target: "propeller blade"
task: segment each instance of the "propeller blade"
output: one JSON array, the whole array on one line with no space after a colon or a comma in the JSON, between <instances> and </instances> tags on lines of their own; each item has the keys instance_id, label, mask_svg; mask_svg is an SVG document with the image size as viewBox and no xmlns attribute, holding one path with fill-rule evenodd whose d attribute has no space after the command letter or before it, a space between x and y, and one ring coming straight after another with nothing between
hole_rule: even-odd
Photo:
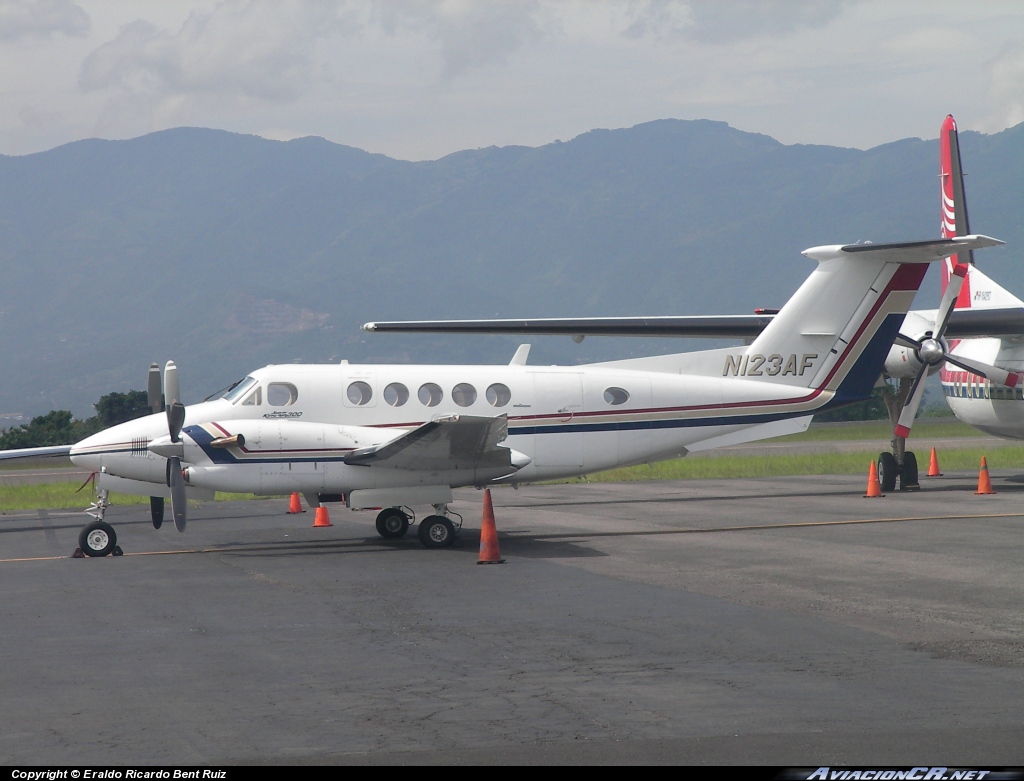
<instances>
[{"instance_id":1,"label":"propeller blade","mask_svg":"<svg viewBox=\"0 0 1024 781\"><path fill-rule=\"evenodd\" d=\"M186 510L187 502L185 484L182 472L180 459L176 457L167 458L167 483L170 489L172 516L175 527L179 532L184 532L186 525Z\"/></svg>"},{"instance_id":2,"label":"propeller blade","mask_svg":"<svg viewBox=\"0 0 1024 781\"><path fill-rule=\"evenodd\" d=\"M894 342L903 346L916 349L920 349L922 342L916 340L901 333L898 333Z\"/></svg>"},{"instance_id":3,"label":"propeller blade","mask_svg":"<svg viewBox=\"0 0 1024 781\"><path fill-rule=\"evenodd\" d=\"M165 367L164 374L164 394L165 402L168 408L175 401L181 401L180 389L178 379L177 368L174 361L168 361Z\"/></svg>"},{"instance_id":4,"label":"propeller blade","mask_svg":"<svg viewBox=\"0 0 1024 781\"><path fill-rule=\"evenodd\" d=\"M154 414L164 410L162 395L161 378L159 366L153 362L149 368L147 390L147 404Z\"/></svg>"},{"instance_id":5,"label":"propeller blade","mask_svg":"<svg viewBox=\"0 0 1024 781\"><path fill-rule=\"evenodd\" d=\"M180 442L180 433L183 427L185 416L185 409L184 405L177 401L168 406L167 413L168 425L171 441L175 443Z\"/></svg>"},{"instance_id":6,"label":"propeller blade","mask_svg":"<svg viewBox=\"0 0 1024 781\"><path fill-rule=\"evenodd\" d=\"M934 333L936 340L944 334L966 276L968 272L967 264L955 262L946 288L941 300L937 315L936 327Z\"/></svg>"},{"instance_id":7,"label":"propeller blade","mask_svg":"<svg viewBox=\"0 0 1024 781\"><path fill-rule=\"evenodd\" d=\"M1013 388L1021 382L1021 375L991 365L979 362L956 355L946 354L946 361L965 370L987 379L993 383Z\"/></svg>"},{"instance_id":8,"label":"propeller blade","mask_svg":"<svg viewBox=\"0 0 1024 781\"><path fill-rule=\"evenodd\" d=\"M894 433L896 437L908 437L922 399L925 387L924 378L927 373L927 368L923 368L916 376L908 398L899 417Z\"/></svg>"}]
</instances>

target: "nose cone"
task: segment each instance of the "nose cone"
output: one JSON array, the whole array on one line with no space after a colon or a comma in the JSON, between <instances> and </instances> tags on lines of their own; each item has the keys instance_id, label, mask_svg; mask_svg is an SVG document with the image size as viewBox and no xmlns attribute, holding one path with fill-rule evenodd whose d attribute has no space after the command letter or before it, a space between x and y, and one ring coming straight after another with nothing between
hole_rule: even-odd
<instances>
[{"instance_id":1,"label":"nose cone","mask_svg":"<svg viewBox=\"0 0 1024 781\"><path fill-rule=\"evenodd\" d=\"M75 444L70 451L72 463L95 471L117 459L148 457L148 445L153 438L166 434L166 420L163 414L149 416L114 426L91 436Z\"/></svg>"}]
</instances>

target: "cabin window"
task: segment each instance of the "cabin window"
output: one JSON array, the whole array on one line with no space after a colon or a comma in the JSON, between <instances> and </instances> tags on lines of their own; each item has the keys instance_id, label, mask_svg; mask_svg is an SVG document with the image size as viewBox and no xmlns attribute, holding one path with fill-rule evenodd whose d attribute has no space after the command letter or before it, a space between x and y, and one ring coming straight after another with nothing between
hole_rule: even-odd
<instances>
[{"instance_id":1,"label":"cabin window","mask_svg":"<svg viewBox=\"0 0 1024 781\"><path fill-rule=\"evenodd\" d=\"M511 397L511 393L509 388L503 384L496 383L489 386L486 391L486 398L489 404L495 407L502 407L507 405L510 401Z\"/></svg>"},{"instance_id":2,"label":"cabin window","mask_svg":"<svg viewBox=\"0 0 1024 781\"><path fill-rule=\"evenodd\" d=\"M610 405L616 406L621 405L627 402L629 398L629 393L624 389L616 387L609 387L604 392L604 400Z\"/></svg>"},{"instance_id":3,"label":"cabin window","mask_svg":"<svg viewBox=\"0 0 1024 781\"><path fill-rule=\"evenodd\" d=\"M260 387L256 387L242 403L243 406L260 406L262 403L262 390Z\"/></svg>"},{"instance_id":4,"label":"cabin window","mask_svg":"<svg viewBox=\"0 0 1024 781\"><path fill-rule=\"evenodd\" d=\"M357 406L366 405L371 400L373 392L369 384L362 381L355 381L348 386L347 393L347 397L352 404Z\"/></svg>"},{"instance_id":5,"label":"cabin window","mask_svg":"<svg viewBox=\"0 0 1024 781\"><path fill-rule=\"evenodd\" d=\"M383 395L385 402L393 407L400 407L407 403L410 394L406 386L400 383L391 383L384 388Z\"/></svg>"},{"instance_id":6,"label":"cabin window","mask_svg":"<svg viewBox=\"0 0 1024 781\"><path fill-rule=\"evenodd\" d=\"M268 384L267 391L267 397L268 403L272 406L289 406L295 403L297 399L297 387L290 383L275 382Z\"/></svg>"},{"instance_id":7,"label":"cabin window","mask_svg":"<svg viewBox=\"0 0 1024 781\"><path fill-rule=\"evenodd\" d=\"M225 399L233 403L237 402L257 381L254 377L247 377L239 382L224 395Z\"/></svg>"},{"instance_id":8,"label":"cabin window","mask_svg":"<svg viewBox=\"0 0 1024 781\"><path fill-rule=\"evenodd\" d=\"M420 388L418 392L418 397L420 401L424 406L431 407L437 406L443 400L443 391L436 383L425 383Z\"/></svg>"},{"instance_id":9,"label":"cabin window","mask_svg":"<svg viewBox=\"0 0 1024 781\"><path fill-rule=\"evenodd\" d=\"M468 383L460 383L453 388L452 393L452 399L458 406L465 407L471 406L477 400L477 392L474 386Z\"/></svg>"}]
</instances>

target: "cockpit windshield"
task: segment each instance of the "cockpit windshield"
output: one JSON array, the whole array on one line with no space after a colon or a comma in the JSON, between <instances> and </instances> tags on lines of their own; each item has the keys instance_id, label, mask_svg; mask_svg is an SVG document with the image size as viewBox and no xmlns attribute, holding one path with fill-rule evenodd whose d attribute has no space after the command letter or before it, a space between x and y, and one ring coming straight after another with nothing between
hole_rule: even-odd
<instances>
[{"instance_id":1,"label":"cockpit windshield","mask_svg":"<svg viewBox=\"0 0 1024 781\"><path fill-rule=\"evenodd\" d=\"M233 403L237 402L251 387L257 383L256 379L250 376L241 381L226 393L223 398Z\"/></svg>"}]
</instances>

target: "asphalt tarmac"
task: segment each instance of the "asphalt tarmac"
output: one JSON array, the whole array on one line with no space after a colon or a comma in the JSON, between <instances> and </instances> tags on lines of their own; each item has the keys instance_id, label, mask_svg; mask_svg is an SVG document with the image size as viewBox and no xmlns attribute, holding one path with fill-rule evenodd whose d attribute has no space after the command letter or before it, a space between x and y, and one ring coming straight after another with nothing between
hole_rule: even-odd
<instances>
[{"instance_id":1,"label":"asphalt tarmac","mask_svg":"<svg viewBox=\"0 0 1024 781\"><path fill-rule=\"evenodd\" d=\"M312 528L312 513L287 516L283 499L194 505L186 533L152 528L146 507L112 507L109 514L125 556L71 560L83 514L43 510L0 515L0 683L4 696L0 757L2 764L683 764L1024 766L1024 480L995 470L995 496L975 496L976 473L923 479L923 491L863 499L866 476L545 486L493 491L503 565L477 566L482 493L461 490L453 507L467 518L455 548L431 552L412 535L386 543L373 530L373 514L331 507L332 528Z\"/></svg>"}]
</instances>

